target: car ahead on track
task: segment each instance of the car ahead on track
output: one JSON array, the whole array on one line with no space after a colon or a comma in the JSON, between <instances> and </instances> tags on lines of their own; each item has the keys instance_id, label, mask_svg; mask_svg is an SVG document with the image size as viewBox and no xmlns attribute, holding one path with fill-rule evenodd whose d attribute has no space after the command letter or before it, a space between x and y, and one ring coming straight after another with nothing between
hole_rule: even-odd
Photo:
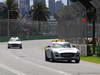
<instances>
[{"instance_id":1,"label":"car ahead on track","mask_svg":"<svg viewBox=\"0 0 100 75\"><path fill-rule=\"evenodd\" d=\"M80 50L74 47L71 43L67 42L52 42L50 46L46 46L45 51L45 59L46 61L50 61L54 62L52 61L63 60L68 60L68 62L72 62L70 61L75 60L75 63L79 63L80 61Z\"/></svg>"},{"instance_id":2,"label":"car ahead on track","mask_svg":"<svg viewBox=\"0 0 100 75\"><path fill-rule=\"evenodd\" d=\"M11 48L18 48L22 49L22 41L17 37L11 37L9 41L8 42L8 49Z\"/></svg>"}]
</instances>

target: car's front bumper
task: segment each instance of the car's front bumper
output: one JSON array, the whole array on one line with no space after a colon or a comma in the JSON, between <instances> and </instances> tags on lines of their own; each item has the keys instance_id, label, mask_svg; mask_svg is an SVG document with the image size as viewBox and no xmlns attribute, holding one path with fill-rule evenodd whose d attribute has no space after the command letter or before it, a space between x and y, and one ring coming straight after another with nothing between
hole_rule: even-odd
<instances>
[{"instance_id":1,"label":"car's front bumper","mask_svg":"<svg viewBox=\"0 0 100 75\"><path fill-rule=\"evenodd\" d=\"M9 49L11 47L22 47L22 44L8 44Z\"/></svg>"},{"instance_id":2,"label":"car's front bumper","mask_svg":"<svg viewBox=\"0 0 100 75\"><path fill-rule=\"evenodd\" d=\"M59 55L55 54L54 55L54 59L57 60L79 60L80 58L80 54L74 53L71 55L67 55L67 52L66 55L58 54Z\"/></svg>"},{"instance_id":3,"label":"car's front bumper","mask_svg":"<svg viewBox=\"0 0 100 75\"><path fill-rule=\"evenodd\" d=\"M79 57L54 57L55 60L79 60L81 58Z\"/></svg>"}]
</instances>

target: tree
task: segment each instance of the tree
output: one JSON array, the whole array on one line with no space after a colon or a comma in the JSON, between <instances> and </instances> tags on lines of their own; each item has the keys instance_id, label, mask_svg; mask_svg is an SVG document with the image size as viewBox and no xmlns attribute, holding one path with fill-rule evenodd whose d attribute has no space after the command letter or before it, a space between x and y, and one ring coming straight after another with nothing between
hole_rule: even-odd
<instances>
[{"instance_id":1,"label":"tree","mask_svg":"<svg viewBox=\"0 0 100 75\"><path fill-rule=\"evenodd\" d=\"M30 13L32 17L33 21L38 21L39 25L39 32L41 32L41 21L47 21L49 16L49 11L45 4L41 2L36 2L32 7Z\"/></svg>"},{"instance_id":2,"label":"tree","mask_svg":"<svg viewBox=\"0 0 100 75\"><path fill-rule=\"evenodd\" d=\"M18 9L18 6L15 2L15 0L6 0L5 3L7 7L7 12L10 19L17 19L18 15L18 11L17 13Z\"/></svg>"},{"instance_id":3,"label":"tree","mask_svg":"<svg viewBox=\"0 0 100 75\"><path fill-rule=\"evenodd\" d=\"M7 9L6 11L7 8L5 4L4 3L0 3L0 19L4 19L7 18Z\"/></svg>"},{"instance_id":4,"label":"tree","mask_svg":"<svg viewBox=\"0 0 100 75\"><path fill-rule=\"evenodd\" d=\"M14 1L16 0L6 0L5 2L7 15L8 21L7 29L9 30L7 30L8 36L12 36L13 34L13 36L18 34L14 34L19 31L15 28L19 26L16 24L17 20L9 20L12 19L17 19L19 15L18 12L18 6L16 2Z\"/></svg>"},{"instance_id":5,"label":"tree","mask_svg":"<svg viewBox=\"0 0 100 75\"><path fill-rule=\"evenodd\" d=\"M80 0L69 0L72 2L78 2ZM86 1L90 1L92 0L88 0ZM83 1L84 1L85 0L83 0Z\"/></svg>"},{"instance_id":6,"label":"tree","mask_svg":"<svg viewBox=\"0 0 100 75\"><path fill-rule=\"evenodd\" d=\"M72 2L77 2L79 0L69 0Z\"/></svg>"}]
</instances>

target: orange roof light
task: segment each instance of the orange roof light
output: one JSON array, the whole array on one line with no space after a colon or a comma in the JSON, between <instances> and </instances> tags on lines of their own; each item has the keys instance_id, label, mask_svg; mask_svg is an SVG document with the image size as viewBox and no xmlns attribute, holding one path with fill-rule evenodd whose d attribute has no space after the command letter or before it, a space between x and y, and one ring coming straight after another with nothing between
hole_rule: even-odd
<instances>
[{"instance_id":1,"label":"orange roof light","mask_svg":"<svg viewBox=\"0 0 100 75\"><path fill-rule=\"evenodd\" d=\"M65 40L52 40L52 42L65 42Z\"/></svg>"}]
</instances>

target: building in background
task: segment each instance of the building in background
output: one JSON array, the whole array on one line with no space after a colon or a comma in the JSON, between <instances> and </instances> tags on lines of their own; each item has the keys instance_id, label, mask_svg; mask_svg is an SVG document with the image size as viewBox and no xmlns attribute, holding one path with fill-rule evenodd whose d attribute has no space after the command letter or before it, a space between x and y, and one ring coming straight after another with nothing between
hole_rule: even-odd
<instances>
[{"instance_id":1,"label":"building in background","mask_svg":"<svg viewBox=\"0 0 100 75\"><path fill-rule=\"evenodd\" d=\"M27 15L30 9L30 0L18 0L18 5L20 12L21 16Z\"/></svg>"},{"instance_id":2,"label":"building in background","mask_svg":"<svg viewBox=\"0 0 100 75\"><path fill-rule=\"evenodd\" d=\"M49 0L48 3L49 1L48 5L49 3L49 10L51 15L54 15L55 13L55 0Z\"/></svg>"},{"instance_id":3,"label":"building in background","mask_svg":"<svg viewBox=\"0 0 100 75\"><path fill-rule=\"evenodd\" d=\"M71 0L67 0L67 5L71 5L75 3L77 2L72 2Z\"/></svg>"},{"instance_id":4,"label":"building in background","mask_svg":"<svg viewBox=\"0 0 100 75\"><path fill-rule=\"evenodd\" d=\"M64 5L61 0L60 1L56 1L55 6L56 6L55 9L56 7L55 11L58 12L62 7L63 9Z\"/></svg>"},{"instance_id":5,"label":"building in background","mask_svg":"<svg viewBox=\"0 0 100 75\"><path fill-rule=\"evenodd\" d=\"M57 26L58 22L57 21L54 17L55 16L50 16L49 20L48 21L48 30L50 35L57 35Z\"/></svg>"},{"instance_id":6,"label":"building in background","mask_svg":"<svg viewBox=\"0 0 100 75\"><path fill-rule=\"evenodd\" d=\"M33 0L33 4L37 2L43 2L45 5L46 1L47 0Z\"/></svg>"}]
</instances>

